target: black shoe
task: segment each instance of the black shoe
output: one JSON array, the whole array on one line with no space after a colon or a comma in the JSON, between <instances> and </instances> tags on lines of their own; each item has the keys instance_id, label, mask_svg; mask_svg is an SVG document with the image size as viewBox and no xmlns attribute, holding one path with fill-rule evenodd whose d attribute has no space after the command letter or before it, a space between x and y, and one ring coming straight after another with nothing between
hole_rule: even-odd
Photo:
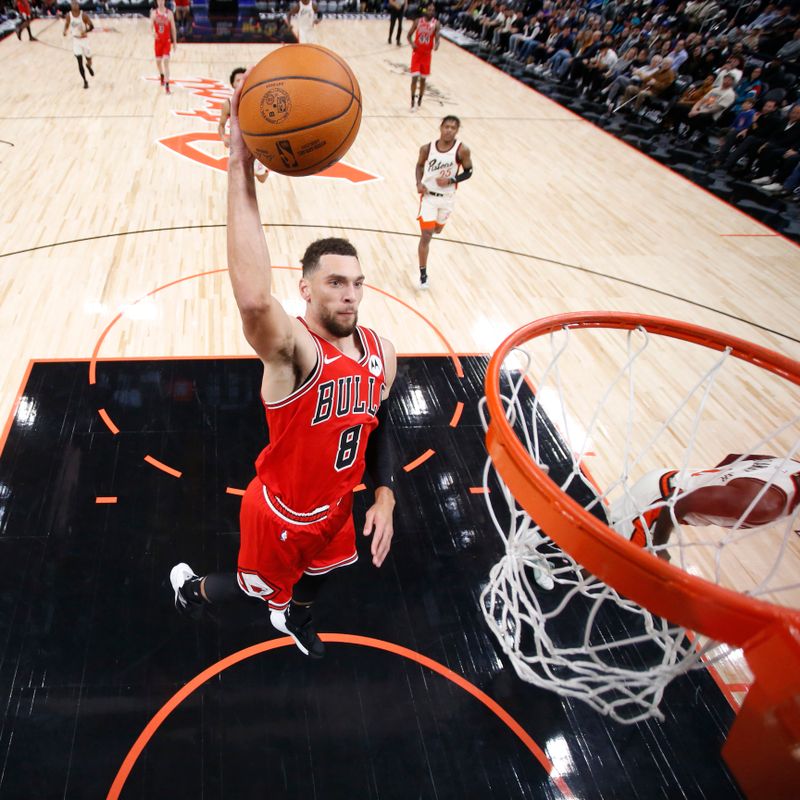
<instances>
[{"instance_id":1,"label":"black shoe","mask_svg":"<svg viewBox=\"0 0 800 800\"><path fill-rule=\"evenodd\" d=\"M89 87L89 85L87 81L84 81L83 89L88 89Z\"/></svg>"},{"instance_id":2,"label":"black shoe","mask_svg":"<svg viewBox=\"0 0 800 800\"><path fill-rule=\"evenodd\" d=\"M317 634L311 615L301 624L292 623L292 608L291 603L286 612L272 610L270 616L271 624L278 630L291 636L303 654L315 659L322 659L325 654L325 646Z\"/></svg>"},{"instance_id":3,"label":"black shoe","mask_svg":"<svg viewBox=\"0 0 800 800\"><path fill-rule=\"evenodd\" d=\"M426 270L421 270L419 280L419 288L424 290L428 290L428 278Z\"/></svg>"},{"instance_id":4,"label":"black shoe","mask_svg":"<svg viewBox=\"0 0 800 800\"><path fill-rule=\"evenodd\" d=\"M176 595L174 600L176 611L197 620L202 614L204 604L191 598L186 591L185 587L189 584L201 580L186 563L179 563L173 567L170 573L170 582Z\"/></svg>"}]
</instances>

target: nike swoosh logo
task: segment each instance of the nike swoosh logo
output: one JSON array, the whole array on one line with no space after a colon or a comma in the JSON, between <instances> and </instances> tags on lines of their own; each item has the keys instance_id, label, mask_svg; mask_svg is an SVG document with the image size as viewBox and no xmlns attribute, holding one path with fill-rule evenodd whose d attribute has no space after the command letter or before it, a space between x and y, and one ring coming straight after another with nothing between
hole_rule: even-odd
<instances>
[{"instance_id":1,"label":"nike swoosh logo","mask_svg":"<svg viewBox=\"0 0 800 800\"><path fill-rule=\"evenodd\" d=\"M327 365L337 360L343 356L337 356L335 357L330 358L328 357L324 357L324 364Z\"/></svg>"}]
</instances>

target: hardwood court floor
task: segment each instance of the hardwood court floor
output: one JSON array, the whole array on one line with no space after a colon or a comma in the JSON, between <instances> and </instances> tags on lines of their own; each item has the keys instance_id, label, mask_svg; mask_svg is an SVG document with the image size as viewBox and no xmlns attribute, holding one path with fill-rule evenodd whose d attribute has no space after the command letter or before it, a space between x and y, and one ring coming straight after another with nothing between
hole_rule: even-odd
<instances>
[{"instance_id":1,"label":"hardwood court floor","mask_svg":"<svg viewBox=\"0 0 800 800\"><path fill-rule=\"evenodd\" d=\"M506 334L538 316L592 308L664 315L719 328L797 357L798 250L795 245L446 41L435 55L430 89L420 113L408 112L408 49L385 44L386 22L369 20L324 20L319 29L321 43L336 49L355 68L364 96L363 128L345 161L374 179L288 178L273 176L258 191L276 272L275 293L298 314L295 267L308 241L320 235L347 234L359 248L368 284L361 317L394 341L400 353L491 352ZM146 20L99 19L91 39L97 76L84 92L62 23L36 22L37 45L8 38L0 44L0 59L5 75L0 154L4 179L0 204L0 325L5 357L0 365L0 418L30 419L32 399L23 390L30 359L63 359L248 355L225 274L225 180L222 145L214 139L218 106L233 67L253 63L272 48L247 45L180 45L171 64L176 93L168 98L153 79L152 45ZM435 137L443 114L457 113L476 166L475 177L459 189L456 210L442 237L431 247L429 293L415 289L417 228L414 168L419 145ZM732 417L727 434L757 430L773 421L772 408L788 407L794 396L776 391L764 419ZM669 393L683 388L680 364L653 365L652 383Z\"/></svg>"}]
</instances>

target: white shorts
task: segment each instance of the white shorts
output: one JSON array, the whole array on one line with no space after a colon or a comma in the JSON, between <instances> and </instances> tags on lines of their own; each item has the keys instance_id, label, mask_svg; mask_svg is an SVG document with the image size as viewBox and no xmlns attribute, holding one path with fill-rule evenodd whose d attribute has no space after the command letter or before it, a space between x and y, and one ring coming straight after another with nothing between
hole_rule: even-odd
<instances>
[{"instance_id":1,"label":"white shorts","mask_svg":"<svg viewBox=\"0 0 800 800\"><path fill-rule=\"evenodd\" d=\"M73 38L73 52L75 56L83 56L90 59L92 56L91 49L89 43L88 37L86 38Z\"/></svg>"},{"instance_id":2,"label":"white shorts","mask_svg":"<svg viewBox=\"0 0 800 800\"><path fill-rule=\"evenodd\" d=\"M315 27L313 24L309 27L295 26L295 34L299 43L317 43L317 39Z\"/></svg>"},{"instance_id":3,"label":"white shorts","mask_svg":"<svg viewBox=\"0 0 800 800\"><path fill-rule=\"evenodd\" d=\"M420 206L417 218L419 220L421 227L432 227L435 225L444 225L447 221L454 208L455 193L451 192L440 196L436 196L430 193L422 195L420 201Z\"/></svg>"}]
</instances>

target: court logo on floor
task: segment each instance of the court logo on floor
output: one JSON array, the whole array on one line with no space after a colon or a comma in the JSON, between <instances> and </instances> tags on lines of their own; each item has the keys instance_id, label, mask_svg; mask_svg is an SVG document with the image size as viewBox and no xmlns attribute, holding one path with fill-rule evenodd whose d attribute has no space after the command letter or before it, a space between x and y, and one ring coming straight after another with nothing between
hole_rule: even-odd
<instances>
[{"instance_id":1,"label":"court logo on floor","mask_svg":"<svg viewBox=\"0 0 800 800\"><path fill-rule=\"evenodd\" d=\"M159 138L158 143L172 152L204 167L226 172L228 162L227 153L224 149L216 130L211 131L205 130L197 130ZM184 89L202 101L201 105L189 111L173 110L173 114L179 117L186 117L218 125L224 101L231 96L231 87L224 82L207 78L197 78L183 79L170 79L170 84L173 88ZM338 162L312 177L342 180L355 184L368 182L382 179L382 177L345 162ZM159 83L159 79L147 77L143 80Z\"/></svg>"}]
</instances>

